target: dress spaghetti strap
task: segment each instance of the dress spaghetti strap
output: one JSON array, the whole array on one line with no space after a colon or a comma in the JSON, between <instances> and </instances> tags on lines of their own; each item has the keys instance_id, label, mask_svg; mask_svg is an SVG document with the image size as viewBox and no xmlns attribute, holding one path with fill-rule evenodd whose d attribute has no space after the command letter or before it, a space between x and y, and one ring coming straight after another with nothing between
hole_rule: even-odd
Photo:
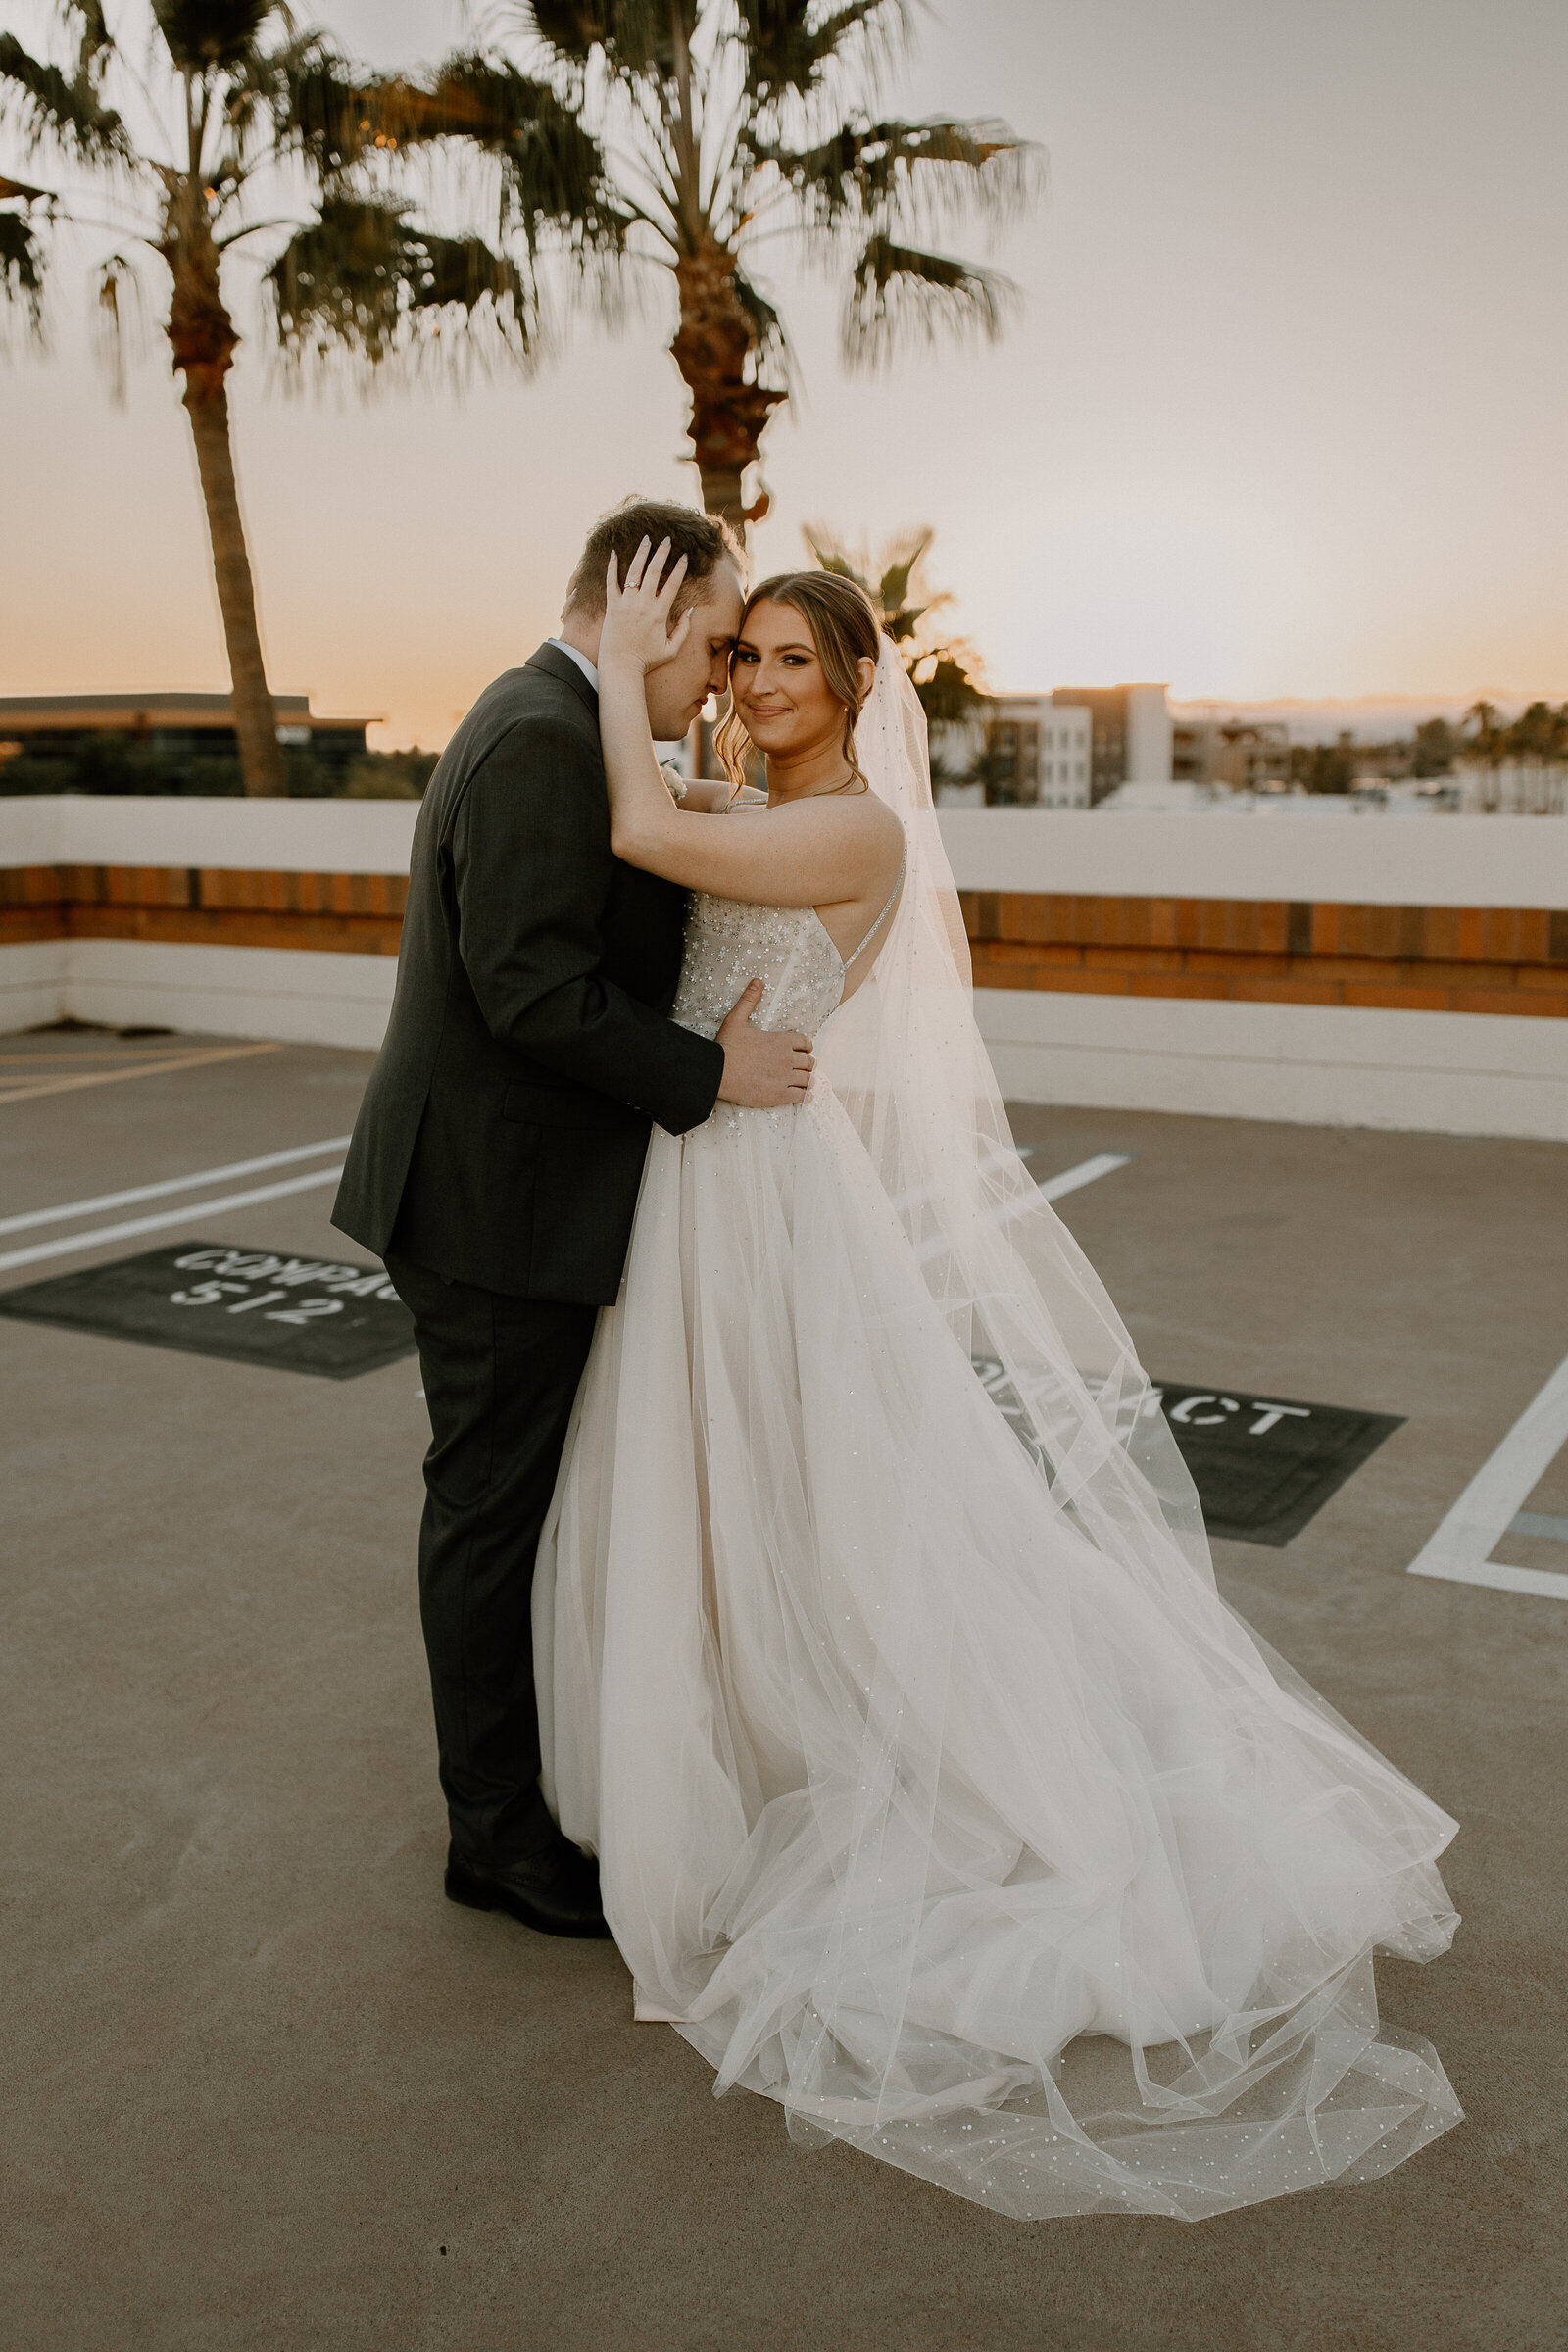
<instances>
[{"instance_id":1,"label":"dress spaghetti strap","mask_svg":"<svg viewBox=\"0 0 1568 2352\"><path fill-rule=\"evenodd\" d=\"M884 906L861 941L849 956L842 960L846 972L856 962L879 932L896 905L904 883L907 859L906 845L893 890Z\"/></svg>"}]
</instances>

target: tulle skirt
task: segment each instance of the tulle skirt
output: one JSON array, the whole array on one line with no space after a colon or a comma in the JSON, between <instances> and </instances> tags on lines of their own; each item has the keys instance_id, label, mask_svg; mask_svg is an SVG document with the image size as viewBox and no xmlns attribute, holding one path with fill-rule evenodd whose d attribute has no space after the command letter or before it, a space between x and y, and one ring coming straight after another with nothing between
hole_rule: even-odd
<instances>
[{"instance_id":1,"label":"tulle skirt","mask_svg":"<svg viewBox=\"0 0 1568 2352\"><path fill-rule=\"evenodd\" d=\"M621 1297L601 1317L538 1565L535 1631L547 1794L565 1834L600 1856L606 1915L635 1982L636 2015L672 2024L715 2070L717 2092L738 2084L780 2101L797 2139L838 2139L1020 2220L1110 2210L1198 2218L1299 2188L1375 2178L1461 2119L1434 2050L1378 2021L1373 1951L1426 1961L1446 1949L1457 1923L1434 1864L1456 1826L1262 1646L1175 1544L1152 1572L1099 1541L981 1386L840 1102L824 1089L794 1113L719 1112L685 1139L655 1132Z\"/></svg>"}]
</instances>

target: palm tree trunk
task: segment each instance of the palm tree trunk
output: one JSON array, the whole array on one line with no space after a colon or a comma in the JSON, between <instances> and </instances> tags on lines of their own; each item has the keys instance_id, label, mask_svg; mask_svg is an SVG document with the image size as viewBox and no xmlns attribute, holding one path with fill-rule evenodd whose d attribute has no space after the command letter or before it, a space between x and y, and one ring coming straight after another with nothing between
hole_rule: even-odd
<instances>
[{"instance_id":1,"label":"palm tree trunk","mask_svg":"<svg viewBox=\"0 0 1568 2352\"><path fill-rule=\"evenodd\" d=\"M203 370L188 371L183 400L191 423L207 515L217 586L230 668L232 709L242 776L247 796L286 797L287 788L282 756L277 740L274 705L266 676L253 585L232 462L226 390L220 376L214 386L201 382Z\"/></svg>"},{"instance_id":2,"label":"palm tree trunk","mask_svg":"<svg viewBox=\"0 0 1568 2352\"><path fill-rule=\"evenodd\" d=\"M219 266L199 178L194 175L173 187L166 213L162 252L174 281L168 327L174 370L184 376L183 402L193 433L230 670L232 713L245 791L251 797L285 797L287 784L260 639L254 589L232 462L226 378L239 338L220 295Z\"/></svg>"},{"instance_id":3,"label":"palm tree trunk","mask_svg":"<svg viewBox=\"0 0 1568 2352\"><path fill-rule=\"evenodd\" d=\"M703 505L705 513L722 517L744 543L747 520L759 517L749 516L744 495L742 474L739 469L713 470L698 462Z\"/></svg>"},{"instance_id":4,"label":"palm tree trunk","mask_svg":"<svg viewBox=\"0 0 1568 2352\"><path fill-rule=\"evenodd\" d=\"M748 509L743 490L744 473L758 459L760 439L772 409L786 397L747 379L746 368L757 339L753 322L736 298L733 282L736 259L715 240L707 239L696 252L682 255L674 267L680 302L680 325L670 350L693 400L690 434L707 511L721 515L743 540L747 521L760 518L766 508L765 494Z\"/></svg>"}]
</instances>

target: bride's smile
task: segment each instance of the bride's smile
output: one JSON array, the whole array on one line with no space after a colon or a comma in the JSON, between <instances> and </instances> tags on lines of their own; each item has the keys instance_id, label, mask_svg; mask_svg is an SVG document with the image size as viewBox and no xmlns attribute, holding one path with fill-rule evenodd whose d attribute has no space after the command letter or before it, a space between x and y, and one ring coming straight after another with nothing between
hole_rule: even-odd
<instances>
[{"instance_id":1,"label":"bride's smile","mask_svg":"<svg viewBox=\"0 0 1568 2352\"><path fill-rule=\"evenodd\" d=\"M843 745L845 705L842 692L835 691L802 612L788 605L760 600L750 606L731 657L731 686L736 711L752 742L766 758L769 800L774 805L806 794L842 788L848 781ZM870 692L876 664L864 658L855 667L860 701Z\"/></svg>"}]
</instances>

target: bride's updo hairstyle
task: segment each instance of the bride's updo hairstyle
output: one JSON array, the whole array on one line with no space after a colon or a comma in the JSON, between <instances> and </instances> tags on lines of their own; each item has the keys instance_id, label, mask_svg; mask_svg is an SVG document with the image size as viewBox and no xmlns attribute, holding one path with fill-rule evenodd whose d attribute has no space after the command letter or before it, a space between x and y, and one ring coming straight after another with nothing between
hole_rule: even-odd
<instances>
[{"instance_id":1,"label":"bride's updo hairstyle","mask_svg":"<svg viewBox=\"0 0 1568 2352\"><path fill-rule=\"evenodd\" d=\"M871 601L857 582L823 569L774 575L756 586L747 599L740 626L741 634L754 609L768 602L797 610L807 622L828 688L844 708L843 753L855 779L866 784L857 759L855 725L863 700L858 666L861 660L877 662L883 637ZM745 760L751 739L734 705L715 734L713 751L737 791L747 780Z\"/></svg>"}]
</instances>

